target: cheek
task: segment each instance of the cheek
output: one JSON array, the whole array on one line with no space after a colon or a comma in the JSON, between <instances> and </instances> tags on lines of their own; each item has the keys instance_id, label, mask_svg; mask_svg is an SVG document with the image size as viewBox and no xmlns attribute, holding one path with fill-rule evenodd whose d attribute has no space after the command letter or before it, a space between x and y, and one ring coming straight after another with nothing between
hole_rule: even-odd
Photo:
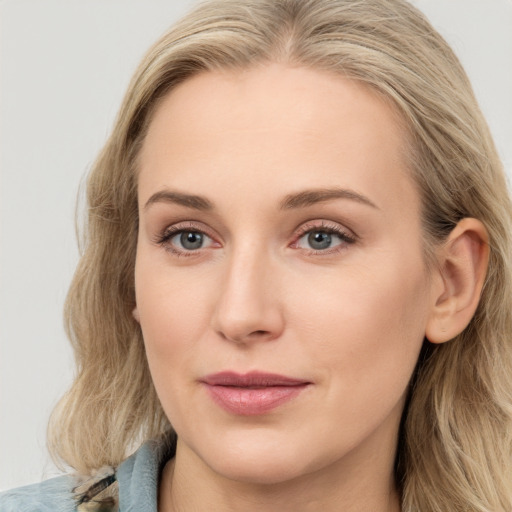
<instances>
[{"instance_id":1,"label":"cheek","mask_svg":"<svg viewBox=\"0 0 512 512\"><path fill-rule=\"evenodd\" d=\"M318 362L319 366L330 369L329 378L350 395L355 390L361 390L361 396L384 395L393 391L396 397L402 394L410 378L423 342L428 309L427 278L422 265L412 265L402 258L379 258L378 264L330 276L322 282L317 282L311 293L296 301L295 320L290 324L302 325L302 333L297 332L297 337L302 340L308 358Z\"/></svg>"},{"instance_id":2,"label":"cheek","mask_svg":"<svg viewBox=\"0 0 512 512\"><path fill-rule=\"evenodd\" d=\"M186 271L172 271L168 266L155 264L142 255L138 258L135 273L137 305L149 364L157 389L161 379L171 379L178 374L175 370L187 367L187 361L192 359L195 353L196 341L200 339L208 323L210 301L208 297L209 286L205 283L202 276L194 275Z\"/></svg>"},{"instance_id":3,"label":"cheek","mask_svg":"<svg viewBox=\"0 0 512 512\"><path fill-rule=\"evenodd\" d=\"M204 294L207 286L191 286L191 282L197 283L196 279L181 278L182 274L170 271L163 266L144 265L142 260L139 269L136 268L136 289L139 314L149 368L156 391L166 415L173 427L181 432L186 431L181 421L189 416L191 404L189 386L197 375L190 371L196 364L198 342L205 330L208 302Z\"/></svg>"}]
</instances>

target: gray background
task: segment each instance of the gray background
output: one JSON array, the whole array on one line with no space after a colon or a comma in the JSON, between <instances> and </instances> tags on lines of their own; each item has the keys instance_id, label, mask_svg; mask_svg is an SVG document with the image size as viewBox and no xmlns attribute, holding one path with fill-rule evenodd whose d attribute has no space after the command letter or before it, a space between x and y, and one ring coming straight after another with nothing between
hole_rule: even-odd
<instances>
[{"instance_id":1,"label":"gray background","mask_svg":"<svg viewBox=\"0 0 512 512\"><path fill-rule=\"evenodd\" d=\"M74 209L79 185L107 136L128 81L137 63L149 45L194 2L189 0L5 0L0 4L0 490L37 481L57 474L45 450L45 430L50 411L73 377L72 356L62 328L62 305L77 258L74 229ZM467 69L508 171L512 176L512 2L508 0L417 0L417 4L453 46Z\"/></svg>"}]
</instances>

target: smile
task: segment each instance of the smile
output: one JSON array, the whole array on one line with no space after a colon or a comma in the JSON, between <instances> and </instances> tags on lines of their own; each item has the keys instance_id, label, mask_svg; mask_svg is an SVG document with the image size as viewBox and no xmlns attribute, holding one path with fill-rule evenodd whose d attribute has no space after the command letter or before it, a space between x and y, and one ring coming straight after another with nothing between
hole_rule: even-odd
<instances>
[{"instance_id":1,"label":"smile","mask_svg":"<svg viewBox=\"0 0 512 512\"><path fill-rule=\"evenodd\" d=\"M264 414L293 399L311 384L311 382L279 375L254 371L243 375L232 372L222 372L210 375L201 380L214 402L229 413L239 415L248 416Z\"/></svg>"}]
</instances>

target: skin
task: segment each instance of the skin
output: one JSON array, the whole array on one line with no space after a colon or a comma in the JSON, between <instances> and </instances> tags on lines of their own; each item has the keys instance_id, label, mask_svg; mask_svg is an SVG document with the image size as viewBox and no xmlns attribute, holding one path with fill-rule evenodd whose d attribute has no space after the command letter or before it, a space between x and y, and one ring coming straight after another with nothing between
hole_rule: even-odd
<instances>
[{"instance_id":1,"label":"skin","mask_svg":"<svg viewBox=\"0 0 512 512\"><path fill-rule=\"evenodd\" d=\"M445 252L439 271L428 272L423 258L419 197L406 166L404 131L393 108L364 86L338 76L311 70L271 64L239 72L210 72L197 75L175 88L163 101L155 113L140 155L139 196L140 222L135 275L137 306L133 313L142 327L150 369L161 403L178 436L177 455L163 470L159 500L159 511L307 511L384 512L400 510L393 474L397 435L407 387L426 333L436 342L442 342L467 323L477 302L485 267L484 233L473 219L453 236L458 253ZM214 402L199 381L206 375L224 370L242 373L257 370L303 379L311 383L296 398L263 415L242 416L227 412ZM349 194L285 208L281 204L291 195L311 190L347 190L365 197L368 202ZM202 247L193 250L180 245L180 232L205 233ZM334 229L329 247L313 250L308 235ZM197 201L179 205L170 192L204 197L213 208L201 209ZM452 269L443 276L443 261ZM465 317L454 325L455 312ZM466 293L466 303L454 300ZM463 273L460 261L472 270Z\"/></svg>"}]
</instances>

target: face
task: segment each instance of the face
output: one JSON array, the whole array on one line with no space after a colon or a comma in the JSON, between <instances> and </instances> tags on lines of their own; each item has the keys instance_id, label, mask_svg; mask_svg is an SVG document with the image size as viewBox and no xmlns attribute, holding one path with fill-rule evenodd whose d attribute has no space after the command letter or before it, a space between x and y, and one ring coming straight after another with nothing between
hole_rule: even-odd
<instances>
[{"instance_id":1,"label":"face","mask_svg":"<svg viewBox=\"0 0 512 512\"><path fill-rule=\"evenodd\" d=\"M391 106L363 86L342 77L306 69L269 65L244 71L205 72L179 85L161 102L152 121L141 153L139 183L140 224L135 274L137 307L135 313L141 324L152 378L165 412L178 434L178 455L224 477L253 482L278 482L335 467L391 466L405 393L424 338L431 300L429 281L422 254L419 197L406 167L404 133Z\"/></svg>"}]
</instances>

